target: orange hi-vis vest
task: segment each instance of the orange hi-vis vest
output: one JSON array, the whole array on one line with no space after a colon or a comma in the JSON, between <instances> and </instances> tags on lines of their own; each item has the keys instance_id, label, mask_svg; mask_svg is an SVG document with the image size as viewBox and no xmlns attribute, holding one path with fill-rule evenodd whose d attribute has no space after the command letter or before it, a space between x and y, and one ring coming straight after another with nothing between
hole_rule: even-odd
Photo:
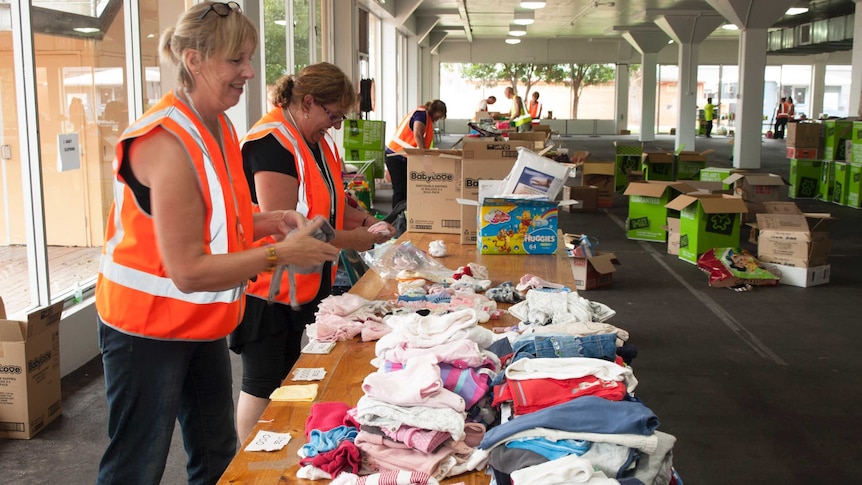
<instances>
[{"instance_id":1,"label":"orange hi-vis vest","mask_svg":"<svg viewBox=\"0 0 862 485\"><path fill-rule=\"evenodd\" d=\"M534 119L538 119L539 117L539 112L541 107L541 103L537 101L533 101L531 100L529 108L529 112L530 116Z\"/></svg>"},{"instance_id":2,"label":"orange hi-vis vest","mask_svg":"<svg viewBox=\"0 0 862 485\"><path fill-rule=\"evenodd\" d=\"M244 309L244 291L246 282L237 282L237 286L219 291L184 292L178 289L167 273L157 245L153 217L140 209L132 191L119 174L120 167L128 162L128 148L132 140L160 127L175 136L183 145L197 174L198 186L205 208L205 224L201 236L201 246L207 254L225 254L247 249L248 245L242 233L253 234L253 214L250 194L243 172L241 153L233 126L224 114L219 116L219 127L224 143L224 156L218 142L194 113L193 109L171 92L165 96L124 132L116 146L116 157L113 162L114 178L113 187L114 199L107 222L106 238L102 253L96 289L96 305L100 318L108 325L128 334L166 340L208 341L223 338L232 332L241 320Z\"/></svg>"},{"instance_id":3,"label":"orange hi-vis vest","mask_svg":"<svg viewBox=\"0 0 862 485\"><path fill-rule=\"evenodd\" d=\"M788 102L779 103L779 109L777 114L777 118L789 118L792 104Z\"/></svg>"},{"instance_id":4,"label":"orange hi-vis vest","mask_svg":"<svg viewBox=\"0 0 862 485\"><path fill-rule=\"evenodd\" d=\"M286 150L293 154L297 171L298 187L298 201L296 210L310 219L319 214L329 221L331 213L335 213L335 229L342 230L344 225L345 198L342 191L343 183L341 172L340 158L334 141L327 136L320 140L319 146L329 174L323 174L306 142L296 128L287 121L281 108L276 108L263 116L248 132L241 142L241 146L250 141L258 140L272 134ZM322 275L318 272L304 274L297 272L295 276L297 303L301 305L312 301L320 289ZM267 300L273 274L265 272L258 275L255 281L250 283L247 294ZM284 271L276 300L285 304L290 304L288 273ZM325 181L326 177L330 177L335 188L335 207L332 206L332 195ZM333 264L330 276L330 284L336 279L337 265ZM272 243L269 237L264 243Z\"/></svg>"},{"instance_id":5,"label":"orange hi-vis vest","mask_svg":"<svg viewBox=\"0 0 862 485\"><path fill-rule=\"evenodd\" d=\"M413 131L410 127L410 121L416 112L421 111L425 111L425 107L419 107L414 110L403 119L397 128L394 136L387 146L392 152L399 152L404 150L404 148L419 148L424 149L429 148L433 145L434 135L433 121L430 114L426 117L424 139L427 146L422 147L418 147Z\"/></svg>"}]
</instances>

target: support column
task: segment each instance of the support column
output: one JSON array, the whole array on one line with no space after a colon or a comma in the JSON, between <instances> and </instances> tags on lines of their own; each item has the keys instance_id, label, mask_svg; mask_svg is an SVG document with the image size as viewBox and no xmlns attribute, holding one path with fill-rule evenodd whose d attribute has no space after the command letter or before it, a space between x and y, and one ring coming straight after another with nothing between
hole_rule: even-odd
<instances>
[{"instance_id":1,"label":"support column","mask_svg":"<svg viewBox=\"0 0 862 485\"><path fill-rule=\"evenodd\" d=\"M860 108L860 102L862 102L862 0L854 0L856 4L855 6L854 27L854 37L851 61L852 66L850 91L849 112L849 116L859 116L862 111Z\"/></svg>"},{"instance_id":2,"label":"support column","mask_svg":"<svg viewBox=\"0 0 862 485\"><path fill-rule=\"evenodd\" d=\"M615 78L615 95L616 99L615 106L615 113L616 133L619 134L621 130L628 129L628 112L629 90L629 84L630 72L628 64L617 64Z\"/></svg>"},{"instance_id":3,"label":"support column","mask_svg":"<svg viewBox=\"0 0 862 485\"><path fill-rule=\"evenodd\" d=\"M733 166L737 168L744 168L755 169L761 167L761 144L763 120L764 82L768 28L749 28L740 31L739 52L739 84L736 120L735 125L736 134L733 153Z\"/></svg>"},{"instance_id":4,"label":"support column","mask_svg":"<svg viewBox=\"0 0 862 485\"><path fill-rule=\"evenodd\" d=\"M826 60L829 54L819 54L815 56L815 61L812 65L811 80L810 84L811 88L809 92L809 107L807 115L809 119L818 119L823 110L825 90Z\"/></svg>"},{"instance_id":5,"label":"support column","mask_svg":"<svg viewBox=\"0 0 862 485\"><path fill-rule=\"evenodd\" d=\"M643 25L635 27L614 27L615 30L625 30L622 37L641 54L642 77L641 96L641 117L639 138L641 142L655 140L656 128L656 106L658 53L668 46L669 37L660 29L653 25Z\"/></svg>"},{"instance_id":6,"label":"support column","mask_svg":"<svg viewBox=\"0 0 862 485\"><path fill-rule=\"evenodd\" d=\"M695 149L696 126L697 120L696 114L697 69L698 65L697 56L697 45L689 43L679 45L678 65L679 69L679 78L677 94L677 105L678 109L677 120L677 128L675 138L675 150L687 149L691 150Z\"/></svg>"},{"instance_id":7,"label":"support column","mask_svg":"<svg viewBox=\"0 0 862 485\"><path fill-rule=\"evenodd\" d=\"M656 127L656 112L657 92L658 78L657 80L658 53L644 53L642 56L642 68L643 72L642 79L641 95L642 99L642 109L640 141L655 141Z\"/></svg>"}]
</instances>

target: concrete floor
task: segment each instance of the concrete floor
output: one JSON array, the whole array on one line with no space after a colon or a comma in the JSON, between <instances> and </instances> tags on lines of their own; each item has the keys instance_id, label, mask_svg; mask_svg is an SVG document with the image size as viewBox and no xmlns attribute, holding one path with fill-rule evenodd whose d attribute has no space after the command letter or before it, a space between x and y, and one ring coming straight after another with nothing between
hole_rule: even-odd
<instances>
[{"instance_id":1,"label":"concrete floor","mask_svg":"<svg viewBox=\"0 0 862 485\"><path fill-rule=\"evenodd\" d=\"M862 372L862 363L853 359L852 344L862 341L858 307L862 294L862 223L862 211L811 200L796 200L805 212L830 212L838 218L832 229L831 284L806 289L784 286L757 289L742 293L708 287L706 276L694 266L667 254L664 245L627 240L623 228L627 212L625 197L617 196L615 207L590 214L560 214L561 230L589 234L599 240L599 249L616 253L620 261L611 289L584 292L584 297L610 305L617 313L610 323L628 330L639 352L633 368L640 383L636 394L661 418L661 430L677 436L673 462L687 485L750 483L777 484L854 483L855 445L862 427L855 405L862 400L862 388L852 383ZM31 441L0 440L0 481L6 484L93 484L100 455L106 443L106 409L100 359L96 359L63 380L64 414ZM634 136L620 137L572 137L561 140L565 147L591 150L591 160L613 160L613 140L636 140ZM763 170L788 176L784 140L763 140ZM185 484L184 451L177 433L164 478L164 484ZM731 145L728 138L697 139L697 149L715 148L708 165L730 166ZM646 146L673 149L673 137L664 136ZM386 192L381 191L375 208L387 209ZM234 358L234 383L238 387L241 362ZM454 143L457 137L445 136L442 145Z\"/></svg>"}]
</instances>

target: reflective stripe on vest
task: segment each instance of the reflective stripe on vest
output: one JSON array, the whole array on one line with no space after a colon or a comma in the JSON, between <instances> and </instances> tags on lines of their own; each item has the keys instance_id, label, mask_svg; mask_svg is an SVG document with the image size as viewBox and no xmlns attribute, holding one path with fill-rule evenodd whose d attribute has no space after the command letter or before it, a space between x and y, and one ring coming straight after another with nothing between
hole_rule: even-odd
<instances>
[{"instance_id":1,"label":"reflective stripe on vest","mask_svg":"<svg viewBox=\"0 0 862 485\"><path fill-rule=\"evenodd\" d=\"M413 111L401 121L395 132L393 139L389 143L387 147L394 152L402 152L405 148L410 147L423 149L432 147L434 137L433 120L429 114L426 114L426 119L424 137L425 142L428 146L419 147L413 131L410 127L410 121L417 111L425 111L425 107L419 107Z\"/></svg>"},{"instance_id":2,"label":"reflective stripe on vest","mask_svg":"<svg viewBox=\"0 0 862 485\"><path fill-rule=\"evenodd\" d=\"M271 133L286 151L293 155L297 173L298 188L297 193L298 201L296 210L309 218L320 215L330 220L331 198L313 154L298 131L288 123L281 108L276 108L268 113L250 129L241 142L241 146L250 141L260 140ZM339 191L343 186L340 161L334 142L326 134L319 143L321 154L329 170L336 191L335 202L335 229L343 229L344 210L343 193ZM295 274L296 298L300 305L312 301L319 291L321 282L321 273ZM273 274L264 272L258 275L257 279L249 285L248 294L263 299L267 299ZM290 304L290 285L288 279L288 272L284 272L276 300L285 304ZM334 281L338 266L333 263L330 284ZM320 179L313 179L316 174Z\"/></svg>"},{"instance_id":3,"label":"reflective stripe on vest","mask_svg":"<svg viewBox=\"0 0 862 485\"><path fill-rule=\"evenodd\" d=\"M167 274L158 251L152 217L141 211L131 190L121 179L118 172L121 163L128 163L126 149L128 141L144 135L159 127L175 136L185 147L196 175L206 212L202 241L208 254L222 254L245 249L239 230L241 225L253 229L250 196L242 173L241 158L234 130L225 116L219 116L219 128L223 134L226 158L222 167L218 167L210 154L220 149L216 141L179 98L169 93L139 120L126 129L116 147L113 188L114 198L108 223L96 291L96 301L99 314L105 323L125 333L159 339L184 340L212 340L224 337L236 327L242 317L245 283L220 291L182 292Z\"/></svg>"}]
</instances>

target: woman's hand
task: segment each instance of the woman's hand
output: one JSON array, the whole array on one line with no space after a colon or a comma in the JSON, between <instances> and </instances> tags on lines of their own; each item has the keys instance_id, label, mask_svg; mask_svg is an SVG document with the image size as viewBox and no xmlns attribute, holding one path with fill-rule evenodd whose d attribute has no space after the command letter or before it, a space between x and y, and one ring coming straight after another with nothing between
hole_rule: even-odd
<instances>
[{"instance_id":1,"label":"woman's hand","mask_svg":"<svg viewBox=\"0 0 862 485\"><path fill-rule=\"evenodd\" d=\"M272 210L274 211L263 212L255 215L255 240L268 236L272 236L277 241L282 241L292 230L306 226L310 221L300 213L293 210Z\"/></svg>"},{"instance_id":2,"label":"woman's hand","mask_svg":"<svg viewBox=\"0 0 862 485\"><path fill-rule=\"evenodd\" d=\"M275 245L278 265L291 264L303 267L316 266L328 261L336 261L340 252L339 248L315 238L314 234L322 225L325 221L324 219L309 221L294 211L282 211L286 212L292 212L300 216L304 221L301 226L285 237L283 241Z\"/></svg>"}]
</instances>

